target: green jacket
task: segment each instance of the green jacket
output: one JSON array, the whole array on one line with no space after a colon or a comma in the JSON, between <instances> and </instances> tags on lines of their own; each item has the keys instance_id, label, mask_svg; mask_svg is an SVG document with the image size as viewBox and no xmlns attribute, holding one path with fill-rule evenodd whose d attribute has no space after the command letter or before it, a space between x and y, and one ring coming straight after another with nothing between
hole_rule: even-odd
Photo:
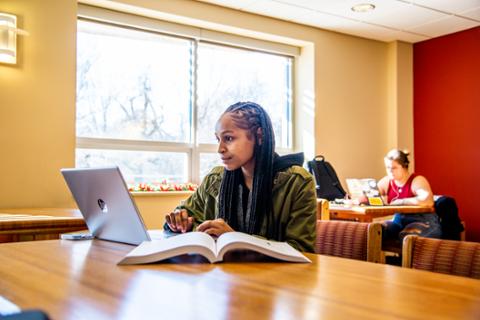
<instances>
[{"instance_id":1,"label":"green jacket","mask_svg":"<svg viewBox=\"0 0 480 320\"><path fill-rule=\"evenodd\" d=\"M285 241L300 251L314 252L314 247L316 236L316 194L314 181L312 176L302 167L294 165L276 174L274 181L272 194L273 198L273 208L274 218L282 233L279 237L280 241ZM179 208L186 209L189 215L194 217L194 228L203 221L217 219L219 215L218 197L224 170L224 167L215 167L205 178L195 193L190 196ZM267 229L265 219L258 236L265 237Z\"/></svg>"}]
</instances>

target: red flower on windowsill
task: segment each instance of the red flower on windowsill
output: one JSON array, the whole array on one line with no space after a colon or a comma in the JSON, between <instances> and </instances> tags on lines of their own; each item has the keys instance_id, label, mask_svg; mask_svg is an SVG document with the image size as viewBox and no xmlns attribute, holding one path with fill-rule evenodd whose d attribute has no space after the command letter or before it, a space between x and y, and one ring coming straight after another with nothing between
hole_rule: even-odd
<instances>
[{"instance_id":1,"label":"red flower on windowsill","mask_svg":"<svg viewBox=\"0 0 480 320\"><path fill-rule=\"evenodd\" d=\"M181 191L194 191L197 189L198 185L191 183L180 184L170 183L166 183L165 181L161 183L138 183L134 184L128 183L128 190L131 192L160 192Z\"/></svg>"}]
</instances>

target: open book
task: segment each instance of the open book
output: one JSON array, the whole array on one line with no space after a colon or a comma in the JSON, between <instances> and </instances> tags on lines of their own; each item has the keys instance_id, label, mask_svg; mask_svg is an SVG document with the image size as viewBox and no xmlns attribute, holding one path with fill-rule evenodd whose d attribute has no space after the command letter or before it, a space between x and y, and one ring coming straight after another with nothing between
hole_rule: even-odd
<instances>
[{"instance_id":1,"label":"open book","mask_svg":"<svg viewBox=\"0 0 480 320\"><path fill-rule=\"evenodd\" d=\"M367 178L365 179L346 179L348 189L351 199L358 202L358 204L379 205L379 206L384 205L383 201L378 188L376 180L371 178Z\"/></svg>"},{"instance_id":2,"label":"open book","mask_svg":"<svg viewBox=\"0 0 480 320\"><path fill-rule=\"evenodd\" d=\"M203 256L212 263L223 261L223 257L226 252L238 250L251 250L281 260L291 262L311 262L310 260L285 242L278 242L260 238L239 232L230 232L222 234L217 240L203 232L190 232L157 241L146 241L142 243L126 255L118 264L122 265L151 263L185 254L198 254Z\"/></svg>"}]
</instances>

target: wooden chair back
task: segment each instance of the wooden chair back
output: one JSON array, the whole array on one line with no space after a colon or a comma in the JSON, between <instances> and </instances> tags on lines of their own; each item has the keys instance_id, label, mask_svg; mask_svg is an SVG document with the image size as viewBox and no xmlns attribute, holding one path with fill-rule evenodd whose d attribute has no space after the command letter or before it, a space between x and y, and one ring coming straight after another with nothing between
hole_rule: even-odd
<instances>
[{"instance_id":1,"label":"wooden chair back","mask_svg":"<svg viewBox=\"0 0 480 320\"><path fill-rule=\"evenodd\" d=\"M425 270L435 272L462 276L480 279L480 243L463 241L426 238L413 235L409 235L404 238L403 246L402 261L403 267Z\"/></svg>"},{"instance_id":2,"label":"wooden chair back","mask_svg":"<svg viewBox=\"0 0 480 320\"><path fill-rule=\"evenodd\" d=\"M317 220L317 235L315 252L319 254L362 260L378 263L382 262L381 247L382 229L380 223L364 223L347 221L323 220Z\"/></svg>"},{"instance_id":3,"label":"wooden chair back","mask_svg":"<svg viewBox=\"0 0 480 320\"><path fill-rule=\"evenodd\" d=\"M317 198L317 220L330 220L329 209L329 201L326 199Z\"/></svg>"}]
</instances>

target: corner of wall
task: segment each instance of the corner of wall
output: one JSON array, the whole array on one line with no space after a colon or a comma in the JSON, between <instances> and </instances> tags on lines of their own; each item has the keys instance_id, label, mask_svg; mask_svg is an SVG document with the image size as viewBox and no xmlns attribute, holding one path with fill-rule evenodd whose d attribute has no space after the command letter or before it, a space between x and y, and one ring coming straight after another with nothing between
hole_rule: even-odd
<instances>
[{"instance_id":1,"label":"corner of wall","mask_svg":"<svg viewBox=\"0 0 480 320\"><path fill-rule=\"evenodd\" d=\"M413 45L411 44L399 41L395 41L388 44L388 53L387 57L388 61L387 82L388 101L387 108L388 109L387 116L387 145L388 149L396 148L409 150L412 155L412 168L414 168L414 157L413 153L414 149L413 106Z\"/></svg>"}]
</instances>

